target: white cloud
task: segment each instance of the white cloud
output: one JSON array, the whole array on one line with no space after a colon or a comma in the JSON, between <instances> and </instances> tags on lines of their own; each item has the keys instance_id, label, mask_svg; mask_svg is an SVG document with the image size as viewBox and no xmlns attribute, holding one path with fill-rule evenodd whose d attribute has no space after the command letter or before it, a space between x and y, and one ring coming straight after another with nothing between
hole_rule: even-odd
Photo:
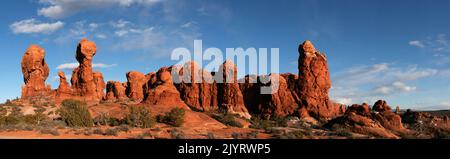
<instances>
[{"instance_id":1,"label":"white cloud","mask_svg":"<svg viewBox=\"0 0 450 159\"><path fill-rule=\"evenodd\" d=\"M415 40L414 41L410 41L409 44L409 45L414 46L420 48L424 48L425 46L421 41Z\"/></svg>"},{"instance_id":2,"label":"white cloud","mask_svg":"<svg viewBox=\"0 0 450 159\"><path fill-rule=\"evenodd\" d=\"M132 23L128 21L126 21L122 19L121 19L117 21L111 21L110 24L112 27L120 29L120 28L124 28L130 25L132 25Z\"/></svg>"},{"instance_id":3,"label":"white cloud","mask_svg":"<svg viewBox=\"0 0 450 159\"><path fill-rule=\"evenodd\" d=\"M352 104L353 100L350 98L345 98L339 97L333 100L336 100L334 101L340 104L348 105L352 105L353 103Z\"/></svg>"},{"instance_id":4,"label":"white cloud","mask_svg":"<svg viewBox=\"0 0 450 159\"><path fill-rule=\"evenodd\" d=\"M74 69L78 67L80 65L77 63L66 63L62 64L56 67L56 69L60 70L67 69ZM93 63L93 68L108 68L117 66L117 64L111 64L97 63Z\"/></svg>"},{"instance_id":5,"label":"white cloud","mask_svg":"<svg viewBox=\"0 0 450 159\"><path fill-rule=\"evenodd\" d=\"M55 68L59 70L68 69L73 69L78 67L79 65L79 63L67 63L59 65Z\"/></svg>"},{"instance_id":6,"label":"white cloud","mask_svg":"<svg viewBox=\"0 0 450 159\"><path fill-rule=\"evenodd\" d=\"M404 92L406 93L415 91L418 88L414 86L410 86L402 82L397 81L389 85L382 86L375 88L374 93L378 95L389 95L397 93Z\"/></svg>"},{"instance_id":7,"label":"white cloud","mask_svg":"<svg viewBox=\"0 0 450 159\"><path fill-rule=\"evenodd\" d=\"M45 34L49 34L54 32L64 27L64 23L60 21L58 21L54 23L43 23L37 20L33 19L26 19L28 20L24 20L16 22L10 25L10 29L16 34L40 34L38 33Z\"/></svg>"},{"instance_id":8,"label":"white cloud","mask_svg":"<svg viewBox=\"0 0 450 159\"><path fill-rule=\"evenodd\" d=\"M55 18L63 18L75 14L84 10L94 9L99 8L105 8L117 6L120 7L128 7L134 5L143 5L150 6L162 1L163 0L40 0L39 2L46 5L46 6L38 10L38 14L46 17Z\"/></svg>"},{"instance_id":9,"label":"white cloud","mask_svg":"<svg viewBox=\"0 0 450 159\"><path fill-rule=\"evenodd\" d=\"M409 93L417 91L417 87L410 84L412 82L417 80L434 76L440 74L439 70L426 68L418 68L417 65L411 65L404 68L385 63L384 63L365 66L356 66L342 72L338 72L332 76L332 83L333 87L330 91L331 98L336 101L340 101L344 100L360 103L365 102L372 103L379 99L384 99L400 93Z\"/></svg>"},{"instance_id":10,"label":"white cloud","mask_svg":"<svg viewBox=\"0 0 450 159\"><path fill-rule=\"evenodd\" d=\"M192 21L190 22L185 23L180 26L182 28L188 28L195 24L196 23Z\"/></svg>"},{"instance_id":11,"label":"white cloud","mask_svg":"<svg viewBox=\"0 0 450 159\"><path fill-rule=\"evenodd\" d=\"M409 45L425 49L431 52L433 52L433 54L446 52L450 52L450 48L449 41L446 34L439 34L435 36L431 36L421 40L414 40L409 42Z\"/></svg>"}]
</instances>

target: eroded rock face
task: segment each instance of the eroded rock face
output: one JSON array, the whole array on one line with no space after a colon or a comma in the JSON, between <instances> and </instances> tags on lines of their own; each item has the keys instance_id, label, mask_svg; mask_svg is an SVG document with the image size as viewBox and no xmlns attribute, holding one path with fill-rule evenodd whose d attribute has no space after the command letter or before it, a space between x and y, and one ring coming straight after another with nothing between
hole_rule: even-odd
<instances>
[{"instance_id":1,"label":"eroded rock face","mask_svg":"<svg viewBox=\"0 0 450 159\"><path fill-rule=\"evenodd\" d=\"M218 91L218 102L220 107L226 110L230 113L239 115L246 118L251 118L251 115L249 114L244 102L243 96L238 84L237 77L237 67L231 60L227 60L220 66L219 71L217 75L223 77L223 83L217 83Z\"/></svg>"},{"instance_id":2,"label":"eroded rock face","mask_svg":"<svg viewBox=\"0 0 450 159\"><path fill-rule=\"evenodd\" d=\"M171 74L171 68L167 67L164 67L159 70L156 74L154 74L148 82L148 86L147 91L145 95L144 102L148 104L155 105L161 105L175 107L182 107L187 108L187 106L184 102L180 97L180 94L174 85Z\"/></svg>"},{"instance_id":3,"label":"eroded rock face","mask_svg":"<svg viewBox=\"0 0 450 159\"><path fill-rule=\"evenodd\" d=\"M387 104L385 101L377 101L371 109L370 108L368 104L364 103L360 105L355 104L348 108L348 109L345 114L341 119L346 119L350 120L354 119L350 116L362 116L358 118L360 118L364 117L373 121L382 126L383 128L392 132L404 132L406 131L404 127L403 126L401 117L397 114L389 110L391 110L391 109ZM352 121L340 121L343 122L354 122ZM382 137L386 137L388 136L384 136Z\"/></svg>"},{"instance_id":4,"label":"eroded rock face","mask_svg":"<svg viewBox=\"0 0 450 159\"><path fill-rule=\"evenodd\" d=\"M102 77L101 73L94 73L92 69L92 61L93 57L96 53L96 44L93 42L83 38L80 42L77 48L76 54L76 58L80 65L73 71L72 76L71 82L74 95L82 97L87 100L99 101L103 98L104 94L103 89L105 88L105 84Z\"/></svg>"},{"instance_id":5,"label":"eroded rock face","mask_svg":"<svg viewBox=\"0 0 450 159\"><path fill-rule=\"evenodd\" d=\"M383 100L379 100L374 104L372 109L375 111L380 112L392 111L391 107L387 105L387 102Z\"/></svg>"},{"instance_id":6,"label":"eroded rock face","mask_svg":"<svg viewBox=\"0 0 450 159\"><path fill-rule=\"evenodd\" d=\"M371 112L371 110L368 104L367 103L363 103L362 105L355 104L351 106L347 109L347 113L352 112L362 115L367 116L369 116Z\"/></svg>"},{"instance_id":7,"label":"eroded rock face","mask_svg":"<svg viewBox=\"0 0 450 159\"><path fill-rule=\"evenodd\" d=\"M45 61L45 50L37 45L31 45L27 50L24 55L21 64L22 71L25 84L22 88L22 98L32 97L40 95L47 95L51 89L50 86L46 85L45 82L49 75L49 69L47 64Z\"/></svg>"},{"instance_id":8,"label":"eroded rock face","mask_svg":"<svg viewBox=\"0 0 450 159\"><path fill-rule=\"evenodd\" d=\"M136 101L142 101L144 98L144 88L146 84L148 81L147 76L142 73L135 71L131 71L126 74L127 80L128 81L127 84L126 93L129 98Z\"/></svg>"},{"instance_id":9,"label":"eroded rock face","mask_svg":"<svg viewBox=\"0 0 450 159\"><path fill-rule=\"evenodd\" d=\"M56 91L56 96L61 99L63 99L70 98L72 95L72 90L67 81L67 79L64 72L62 71L61 70L58 74L58 75L60 79L60 83L58 89Z\"/></svg>"},{"instance_id":10,"label":"eroded rock face","mask_svg":"<svg viewBox=\"0 0 450 159\"><path fill-rule=\"evenodd\" d=\"M339 105L334 103L329 99L328 92L331 86L331 81L326 57L315 49L315 48L310 41L306 41L300 45L298 50L300 55L298 60L299 66L298 64L299 73L298 80L297 93L301 103L300 105L306 108L311 116L320 119L330 119L336 116L340 113Z\"/></svg>"},{"instance_id":11,"label":"eroded rock face","mask_svg":"<svg viewBox=\"0 0 450 159\"><path fill-rule=\"evenodd\" d=\"M240 87L242 91L244 96L245 104L250 112L263 115L263 117L267 118L274 117L284 117L289 115L300 114L297 103L292 93L288 87L287 82L284 77L278 74L272 74L268 76L261 76L258 78L270 78L270 83L263 84L256 76L247 76L244 78L245 82L240 84ZM272 94L261 94L261 88L264 86L268 87L272 86L273 90L279 89L276 91ZM254 82L257 81L257 83Z\"/></svg>"},{"instance_id":12,"label":"eroded rock face","mask_svg":"<svg viewBox=\"0 0 450 159\"><path fill-rule=\"evenodd\" d=\"M368 135L385 138L396 139L400 138L399 137L384 127L378 122L366 116L358 114L355 112L350 112L343 115L345 116L338 117L328 122L328 123L324 125L324 127L333 130L340 130L344 129L353 132Z\"/></svg>"},{"instance_id":13,"label":"eroded rock face","mask_svg":"<svg viewBox=\"0 0 450 159\"><path fill-rule=\"evenodd\" d=\"M104 91L106 87L106 84L105 84L103 76L101 72L94 72L93 74L95 86L96 86L95 92L96 92L97 99L101 99L101 100L105 98L105 94Z\"/></svg>"},{"instance_id":14,"label":"eroded rock face","mask_svg":"<svg viewBox=\"0 0 450 159\"><path fill-rule=\"evenodd\" d=\"M192 61L187 63L181 68L177 68L180 82L175 84L179 92L180 92L181 98L186 104L192 108L202 111L212 111L218 109L217 92L217 88L212 76L211 73L201 69L199 65L196 62Z\"/></svg>"},{"instance_id":15,"label":"eroded rock face","mask_svg":"<svg viewBox=\"0 0 450 159\"><path fill-rule=\"evenodd\" d=\"M120 101L128 99L125 92L126 92L126 84L116 81L108 81L106 88L107 91L106 96L106 100L109 101Z\"/></svg>"}]
</instances>

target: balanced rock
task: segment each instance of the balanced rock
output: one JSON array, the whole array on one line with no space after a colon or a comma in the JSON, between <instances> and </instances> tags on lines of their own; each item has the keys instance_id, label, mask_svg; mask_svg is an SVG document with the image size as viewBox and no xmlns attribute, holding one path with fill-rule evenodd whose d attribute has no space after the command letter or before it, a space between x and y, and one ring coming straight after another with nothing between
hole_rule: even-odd
<instances>
[{"instance_id":1,"label":"balanced rock","mask_svg":"<svg viewBox=\"0 0 450 159\"><path fill-rule=\"evenodd\" d=\"M301 103L300 105L306 108L311 116L319 119L323 119L327 120L332 118L340 114L340 110L339 105L334 103L329 99L328 92L331 86L331 81L326 57L321 53L317 51L310 41L306 41L300 45L298 50L300 55L298 62L299 75L298 80L297 93Z\"/></svg>"},{"instance_id":2,"label":"balanced rock","mask_svg":"<svg viewBox=\"0 0 450 159\"><path fill-rule=\"evenodd\" d=\"M82 39L79 44L77 48L76 54L76 58L79 63L79 67L75 68L72 74L71 82L74 95L82 97L87 100L100 101L103 97L103 88L105 88L103 78L100 73L95 73L95 77L92 68L92 61L93 57L96 53L96 44L93 42L86 39Z\"/></svg>"},{"instance_id":3,"label":"balanced rock","mask_svg":"<svg viewBox=\"0 0 450 159\"><path fill-rule=\"evenodd\" d=\"M37 45L31 45L27 50L24 55L21 64L22 71L25 84L22 88L22 98L32 97L40 95L47 95L50 91L50 86L46 85L45 82L49 75L49 69L47 64L45 61L45 50Z\"/></svg>"}]
</instances>

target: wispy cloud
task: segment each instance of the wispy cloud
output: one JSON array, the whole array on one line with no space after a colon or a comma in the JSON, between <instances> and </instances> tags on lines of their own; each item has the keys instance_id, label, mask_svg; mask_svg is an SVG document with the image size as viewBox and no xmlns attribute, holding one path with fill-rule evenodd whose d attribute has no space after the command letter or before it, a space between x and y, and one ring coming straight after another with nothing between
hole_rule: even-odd
<instances>
[{"instance_id":1,"label":"wispy cloud","mask_svg":"<svg viewBox=\"0 0 450 159\"><path fill-rule=\"evenodd\" d=\"M414 46L420 48L424 48L425 46L422 42L417 40L412 40L414 41L410 41L409 44L409 45Z\"/></svg>"},{"instance_id":2,"label":"wispy cloud","mask_svg":"<svg viewBox=\"0 0 450 159\"><path fill-rule=\"evenodd\" d=\"M60 21L59 21L52 23L43 23L37 20L33 19L26 19L28 20L24 20L16 22L10 25L10 29L16 34L49 34L54 32L64 27L64 23Z\"/></svg>"},{"instance_id":3,"label":"wispy cloud","mask_svg":"<svg viewBox=\"0 0 450 159\"><path fill-rule=\"evenodd\" d=\"M420 68L416 65L412 65L405 67L397 67L392 64L384 63L379 63L379 64L360 66L356 66L335 74L332 76L333 86L329 95L335 100L342 102L355 102L359 103L366 102L371 103L379 99L383 99L390 96L402 93L409 93L417 91L419 89L411 83L418 80L434 76L438 74L440 70L427 68Z\"/></svg>"},{"instance_id":4,"label":"wispy cloud","mask_svg":"<svg viewBox=\"0 0 450 159\"><path fill-rule=\"evenodd\" d=\"M56 69L60 70L69 69L74 69L78 67L80 65L77 63L63 63L65 64L61 64L56 67ZM97 63L93 63L93 68L108 68L117 66L117 64L111 64Z\"/></svg>"},{"instance_id":5,"label":"wispy cloud","mask_svg":"<svg viewBox=\"0 0 450 159\"><path fill-rule=\"evenodd\" d=\"M64 18L85 10L95 9L99 8L118 7L128 7L134 5L147 5L145 6L153 5L163 0L39 0L40 3L46 6L38 10L38 15L53 18Z\"/></svg>"},{"instance_id":6,"label":"wispy cloud","mask_svg":"<svg viewBox=\"0 0 450 159\"><path fill-rule=\"evenodd\" d=\"M435 53L450 52L450 48L449 41L446 34L439 34L435 36L431 36L421 40L415 40L409 41L409 45L414 46L421 49L425 49L429 51L434 53L435 55L439 55Z\"/></svg>"}]
</instances>

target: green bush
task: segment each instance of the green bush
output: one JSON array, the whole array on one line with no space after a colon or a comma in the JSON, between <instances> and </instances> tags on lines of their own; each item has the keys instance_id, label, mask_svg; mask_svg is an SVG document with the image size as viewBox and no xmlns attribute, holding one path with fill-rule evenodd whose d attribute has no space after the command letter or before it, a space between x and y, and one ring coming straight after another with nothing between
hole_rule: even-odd
<instances>
[{"instance_id":1,"label":"green bush","mask_svg":"<svg viewBox=\"0 0 450 159\"><path fill-rule=\"evenodd\" d=\"M251 128L267 130L272 127L285 127L287 126L286 122L287 118L275 117L269 120L261 118L257 116L253 116L251 120Z\"/></svg>"},{"instance_id":2,"label":"green bush","mask_svg":"<svg viewBox=\"0 0 450 159\"><path fill-rule=\"evenodd\" d=\"M227 113L219 113L221 114L213 115L213 118L226 125L234 127L243 128L243 125L240 123L236 121L235 116L235 115Z\"/></svg>"},{"instance_id":3,"label":"green bush","mask_svg":"<svg viewBox=\"0 0 450 159\"><path fill-rule=\"evenodd\" d=\"M122 121L119 119L111 117L107 114L102 114L98 116L93 119L94 124L100 126L117 126L121 125Z\"/></svg>"},{"instance_id":4,"label":"green bush","mask_svg":"<svg viewBox=\"0 0 450 159\"><path fill-rule=\"evenodd\" d=\"M125 117L124 122L128 125L135 127L142 128L150 128L154 126L156 122L154 118L151 115L151 111L142 106L136 106L134 107L130 107L130 111L128 115Z\"/></svg>"},{"instance_id":5,"label":"green bush","mask_svg":"<svg viewBox=\"0 0 450 159\"><path fill-rule=\"evenodd\" d=\"M49 120L48 116L45 115L41 113L37 113L32 115L27 115L23 116L23 121L28 124L35 125L40 125L42 122L47 121Z\"/></svg>"},{"instance_id":6,"label":"green bush","mask_svg":"<svg viewBox=\"0 0 450 159\"><path fill-rule=\"evenodd\" d=\"M181 108L174 108L169 112L167 113L163 116L158 116L158 120L159 122L168 124L177 127L181 127L184 122L185 110Z\"/></svg>"},{"instance_id":7,"label":"green bush","mask_svg":"<svg viewBox=\"0 0 450 159\"><path fill-rule=\"evenodd\" d=\"M74 127L89 127L93 126L93 120L88 110L86 103L84 103L80 101L74 100L69 100L71 99L67 100L63 100L61 107L58 111L58 112L62 119L67 125L67 126Z\"/></svg>"},{"instance_id":8,"label":"green bush","mask_svg":"<svg viewBox=\"0 0 450 159\"><path fill-rule=\"evenodd\" d=\"M118 136L119 131L117 129L109 128L107 130L106 128L105 135L106 136Z\"/></svg>"}]
</instances>

